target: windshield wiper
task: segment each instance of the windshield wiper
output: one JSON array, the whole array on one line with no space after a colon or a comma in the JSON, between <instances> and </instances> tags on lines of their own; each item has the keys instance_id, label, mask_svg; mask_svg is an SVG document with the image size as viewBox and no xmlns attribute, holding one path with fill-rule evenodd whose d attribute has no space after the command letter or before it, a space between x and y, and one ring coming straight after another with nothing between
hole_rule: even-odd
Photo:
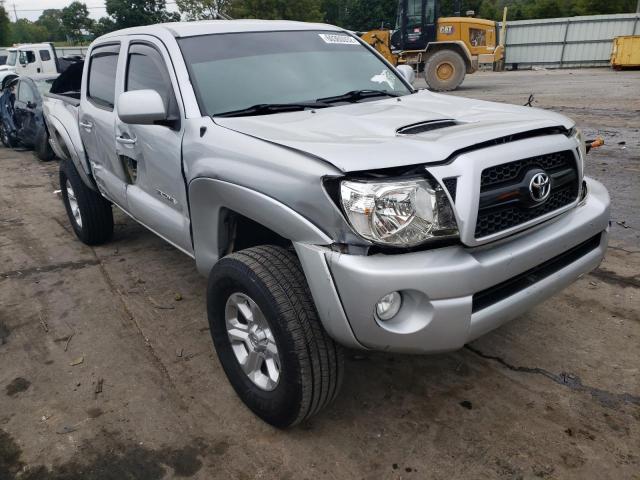
<instances>
[{"instance_id":1,"label":"windshield wiper","mask_svg":"<svg viewBox=\"0 0 640 480\"><path fill-rule=\"evenodd\" d=\"M319 102L284 103L286 104L258 104L242 109L215 114L212 116L217 117L238 117L245 116L264 115L276 113L299 111L307 109L324 108L331 106L327 103L318 101Z\"/></svg>"},{"instance_id":2,"label":"windshield wiper","mask_svg":"<svg viewBox=\"0 0 640 480\"><path fill-rule=\"evenodd\" d=\"M380 90L367 89L363 90L356 90L350 91L344 94L330 97L320 98L316 100L319 102L329 103L344 102L356 102L362 99L384 96L389 97L397 97L400 95L384 90Z\"/></svg>"}]
</instances>

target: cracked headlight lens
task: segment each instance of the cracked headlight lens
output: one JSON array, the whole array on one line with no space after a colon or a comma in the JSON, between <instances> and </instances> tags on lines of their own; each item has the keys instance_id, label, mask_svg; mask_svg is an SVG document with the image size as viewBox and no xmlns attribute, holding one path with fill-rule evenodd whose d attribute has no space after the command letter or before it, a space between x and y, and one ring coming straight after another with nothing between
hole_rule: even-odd
<instances>
[{"instance_id":1,"label":"cracked headlight lens","mask_svg":"<svg viewBox=\"0 0 640 480\"><path fill-rule=\"evenodd\" d=\"M348 221L358 234L375 243L403 247L409 247L421 244L433 238L454 237L458 235L458 231L453 210L445 193L439 185L426 179L417 179L402 181L387 181L375 182L342 180L341 185L341 202Z\"/></svg>"}]
</instances>

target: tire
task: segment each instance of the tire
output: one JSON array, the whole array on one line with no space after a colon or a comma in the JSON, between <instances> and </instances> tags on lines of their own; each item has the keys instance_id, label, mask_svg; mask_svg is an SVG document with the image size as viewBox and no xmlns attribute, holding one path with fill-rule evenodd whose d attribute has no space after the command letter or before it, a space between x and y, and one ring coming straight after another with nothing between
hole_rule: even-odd
<instances>
[{"instance_id":1,"label":"tire","mask_svg":"<svg viewBox=\"0 0 640 480\"><path fill-rule=\"evenodd\" d=\"M5 147L8 148L13 148L14 146L14 140L11 135L9 131L7 131L5 127L3 122L0 121L0 140Z\"/></svg>"},{"instance_id":2,"label":"tire","mask_svg":"<svg viewBox=\"0 0 640 480\"><path fill-rule=\"evenodd\" d=\"M342 348L329 337L318 318L305 277L295 253L277 246L259 246L240 251L223 258L213 267L209 279L207 297L207 308L212 338L222 366L232 386L241 399L258 417L278 428L291 427L316 414L336 397L341 387L344 368ZM261 387L245 373L233 348L248 351L252 341L250 332L248 339L232 344L227 328L228 312L238 298L252 300L262 313L269 331L266 335L268 346L264 352L257 375L266 377L269 370L267 366L268 353L275 345L279 359L279 377L275 383ZM239 322L242 316L239 308L235 310Z\"/></svg>"},{"instance_id":3,"label":"tire","mask_svg":"<svg viewBox=\"0 0 640 480\"><path fill-rule=\"evenodd\" d=\"M35 151L36 155L40 160L45 161L49 161L53 160L55 156L53 151L49 143L49 134L44 130L35 143Z\"/></svg>"},{"instance_id":4,"label":"tire","mask_svg":"<svg viewBox=\"0 0 640 480\"><path fill-rule=\"evenodd\" d=\"M74 165L70 160L61 161L59 174L62 197L71 225L78 238L87 245L98 245L104 243L110 239L113 233L114 224L111 204L97 192L87 187L79 175Z\"/></svg>"},{"instance_id":5,"label":"tire","mask_svg":"<svg viewBox=\"0 0 640 480\"><path fill-rule=\"evenodd\" d=\"M449 49L437 51L430 56L426 62L424 70L425 79L430 89L434 91L449 91L457 89L464 80L466 72L466 65L461 55L454 51Z\"/></svg>"}]
</instances>

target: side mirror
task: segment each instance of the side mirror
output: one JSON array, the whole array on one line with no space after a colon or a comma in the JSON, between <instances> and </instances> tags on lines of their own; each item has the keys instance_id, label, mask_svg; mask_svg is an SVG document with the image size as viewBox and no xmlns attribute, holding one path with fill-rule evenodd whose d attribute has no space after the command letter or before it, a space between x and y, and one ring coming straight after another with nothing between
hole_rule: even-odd
<instances>
[{"instance_id":1,"label":"side mirror","mask_svg":"<svg viewBox=\"0 0 640 480\"><path fill-rule=\"evenodd\" d=\"M165 105L159 93L154 90L138 90L121 93L118 98L117 103L118 116L123 123L132 124L150 125L159 122L163 122L167 120L167 113Z\"/></svg>"},{"instance_id":2,"label":"side mirror","mask_svg":"<svg viewBox=\"0 0 640 480\"><path fill-rule=\"evenodd\" d=\"M401 65L397 67L396 66L397 71L401 74L408 83L412 85L415 79L415 73L412 67L408 65Z\"/></svg>"}]
</instances>

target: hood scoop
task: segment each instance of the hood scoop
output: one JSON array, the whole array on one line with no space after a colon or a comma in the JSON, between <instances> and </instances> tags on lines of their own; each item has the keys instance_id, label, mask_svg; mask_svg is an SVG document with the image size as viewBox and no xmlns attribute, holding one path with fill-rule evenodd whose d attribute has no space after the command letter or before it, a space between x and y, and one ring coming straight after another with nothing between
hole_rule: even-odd
<instances>
[{"instance_id":1,"label":"hood scoop","mask_svg":"<svg viewBox=\"0 0 640 480\"><path fill-rule=\"evenodd\" d=\"M415 135L439 129L455 126L460 123L452 119L439 119L437 120L433 120L415 123L401 127L396 130L396 135L402 136Z\"/></svg>"}]
</instances>

